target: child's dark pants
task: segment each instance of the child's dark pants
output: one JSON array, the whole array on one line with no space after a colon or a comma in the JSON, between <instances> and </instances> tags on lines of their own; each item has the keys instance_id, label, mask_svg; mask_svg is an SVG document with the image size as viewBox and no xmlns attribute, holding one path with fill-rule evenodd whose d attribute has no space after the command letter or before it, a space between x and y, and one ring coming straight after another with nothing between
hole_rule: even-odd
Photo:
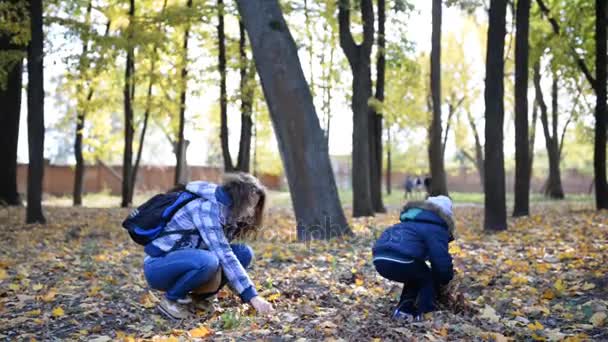
<instances>
[{"instance_id":1,"label":"child's dark pants","mask_svg":"<svg viewBox=\"0 0 608 342\"><path fill-rule=\"evenodd\" d=\"M409 313L414 313L414 304L417 300L417 313L425 313L434 311L434 298L435 294L433 277L430 269L423 261L411 259L402 261L402 262L384 259L377 259L373 261L376 269L381 276L393 281L404 283L399 305L400 309Z\"/></svg>"}]
</instances>

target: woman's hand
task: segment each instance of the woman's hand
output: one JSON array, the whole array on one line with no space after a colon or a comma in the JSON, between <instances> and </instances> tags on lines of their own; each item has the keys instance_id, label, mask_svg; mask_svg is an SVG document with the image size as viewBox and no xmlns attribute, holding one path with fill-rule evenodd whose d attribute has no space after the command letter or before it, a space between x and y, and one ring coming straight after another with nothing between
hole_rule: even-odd
<instances>
[{"instance_id":1,"label":"woman's hand","mask_svg":"<svg viewBox=\"0 0 608 342\"><path fill-rule=\"evenodd\" d=\"M250 303L258 313L263 314L269 314L273 312L274 312L274 310L272 304L267 301L262 297L260 296L256 296L250 300Z\"/></svg>"}]
</instances>

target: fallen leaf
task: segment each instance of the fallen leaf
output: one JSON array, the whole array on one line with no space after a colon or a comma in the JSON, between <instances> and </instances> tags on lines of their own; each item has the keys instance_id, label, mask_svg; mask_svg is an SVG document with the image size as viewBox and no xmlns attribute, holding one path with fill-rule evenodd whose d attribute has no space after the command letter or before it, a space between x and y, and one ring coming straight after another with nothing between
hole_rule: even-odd
<instances>
[{"instance_id":1,"label":"fallen leaf","mask_svg":"<svg viewBox=\"0 0 608 342\"><path fill-rule=\"evenodd\" d=\"M112 340L111 336L103 335L89 340L87 341L92 342L107 342Z\"/></svg>"},{"instance_id":2,"label":"fallen leaf","mask_svg":"<svg viewBox=\"0 0 608 342\"><path fill-rule=\"evenodd\" d=\"M599 327L603 326L606 320L607 316L608 315L604 312L595 312L589 320L593 325L595 327Z\"/></svg>"},{"instance_id":3,"label":"fallen leaf","mask_svg":"<svg viewBox=\"0 0 608 342\"><path fill-rule=\"evenodd\" d=\"M55 290L56 289L50 289L45 295L41 296L41 299L45 302L49 302L53 301L57 293Z\"/></svg>"},{"instance_id":4,"label":"fallen leaf","mask_svg":"<svg viewBox=\"0 0 608 342\"><path fill-rule=\"evenodd\" d=\"M212 334L212 331L205 327L200 327L190 330L189 333L190 337L197 338L203 338L208 336Z\"/></svg>"},{"instance_id":5,"label":"fallen leaf","mask_svg":"<svg viewBox=\"0 0 608 342\"><path fill-rule=\"evenodd\" d=\"M535 331L544 329L544 327L540 322L536 321L535 322L534 324L531 323L526 326L530 329L530 330Z\"/></svg>"},{"instance_id":6,"label":"fallen leaf","mask_svg":"<svg viewBox=\"0 0 608 342\"><path fill-rule=\"evenodd\" d=\"M6 270L2 268L0 268L0 281L1 281L7 278L8 276Z\"/></svg>"},{"instance_id":7,"label":"fallen leaf","mask_svg":"<svg viewBox=\"0 0 608 342\"><path fill-rule=\"evenodd\" d=\"M500 316L496 314L496 311L490 306L488 305L487 304L481 312L480 318L486 319L490 321L495 323L499 322L500 318Z\"/></svg>"},{"instance_id":8,"label":"fallen leaf","mask_svg":"<svg viewBox=\"0 0 608 342\"><path fill-rule=\"evenodd\" d=\"M65 315L64 311L62 307L58 306L59 307L54 308L52 312L52 316L55 317L60 317Z\"/></svg>"}]
</instances>

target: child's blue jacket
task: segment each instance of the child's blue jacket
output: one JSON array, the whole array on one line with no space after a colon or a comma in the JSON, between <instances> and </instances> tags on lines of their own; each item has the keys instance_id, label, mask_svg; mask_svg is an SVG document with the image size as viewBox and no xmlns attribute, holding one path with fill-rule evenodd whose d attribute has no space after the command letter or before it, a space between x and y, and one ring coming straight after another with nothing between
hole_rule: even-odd
<instances>
[{"instance_id":1,"label":"child's blue jacket","mask_svg":"<svg viewBox=\"0 0 608 342\"><path fill-rule=\"evenodd\" d=\"M401 213L400 218L401 222L388 228L383 232L373 248L374 260L381 259L400 261L415 259L422 261L430 260L434 279L441 284L447 284L453 277L453 269L452 258L448 250L448 243L453 240L454 224L452 218L442 213L439 208L428 202L415 202L407 205Z\"/></svg>"}]
</instances>

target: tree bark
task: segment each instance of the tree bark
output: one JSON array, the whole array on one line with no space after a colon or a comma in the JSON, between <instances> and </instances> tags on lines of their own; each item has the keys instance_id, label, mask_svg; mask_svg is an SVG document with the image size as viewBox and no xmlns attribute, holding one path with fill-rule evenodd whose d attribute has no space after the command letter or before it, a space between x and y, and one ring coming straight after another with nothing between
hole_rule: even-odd
<instances>
[{"instance_id":1,"label":"tree bark","mask_svg":"<svg viewBox=\"0 0 608 342\"><path fill-rule=\"evenodd\" d=\"M473 159L469 157L474 163L477 169L480 179L480 184L483 190L485 183L484 161L483 152L483 147L481 143L478 130L473 117L470 112L467 112L467 116L468 122L470 127L473 132L475 143L475 158Z\"/></svg>"},{"instance_id":2,"label":"tree bark","mask_svg":"<svg viewBox=\"0 0 608 342\"><path fill-rule=\"evenodd\" d=\"M514 192L514 202L513 217L529 216L530 172L528 112L528 100L527 96L528 84L529 26L530 0L519 0L517 4L516 14L515 61L515 157L516 160Z\"/></svg>"},{"instance_id":3,"label":"tree bark","mask_svg":"<svg viewBox=\"0 0 608 342\"><path fill-rule=\"evenodd\" d=\"M239 42L240 64L240 78L241 114L241 126L239 150L237 158L237 165L236 169L243 172L250 172L251 141L253 121L252 123L252 114L255 88L253 82L255 78L255 65L248 60L246 50L246 32L242 21L239 21L239 27L240 37Z\"/></svg>"},{"instance_id":4,"label":"tree bark","mask_svg":"<svg viewBox=\"0 0 608 342\"><path fill-rule=\"evenodd\" d=\"M387 146L386 150L387 152L387 156L386 177L385 175L386 181L386 189L387 195L391 195L392 189L392 170L391 149L391 132L390 128L391 127L387 128Z\"/></svg>"},{"instance_id":5,"label":"tree bark","mask_svg":"<svg viewBox=\"0 0 608 342\"><path fill-rule=\"evenodd\" d=\"M190 27L190 23L188 22L185 29L183 39L182 62L180 75L181 79L180 104L179 115L179 121L178 136L176 150L176 158L175 177L174 184L187 184L188 178L186 156L187 144L184 138L185 116L188 76L188 46ZM187 6L190 10L192 7L192 0L187 0Z\"/></svg>"},{"instance_id":6,"label":"tree bark","mask_svg":"<svg viewBox=\"0 0 608 342\"><path fill-rule=\"evenodd\" d=\"M350 0L339 0L339 25L340 45L346 56L353 74L351 106L353 111L352 160L353 215L354 217L369 216L374 216L374 206L371 189L372 183L372 172L370 162L371 153L370 148L370 112L368 101L372 94L371 69L371 53L374 37L374 20L372 0L360 0L360 5L363 22L363 40L361 44L356 44L350 30Z\"/></svg>"},{"instance_id":7,"label":"tree bark","mask_svg":"<svg viewBox=\"0 0 608 342\"><path fill-rule=\"evenodd\" d=\"M327 147L315 110L312 97L298 59L297 48L284 19L277 0L237 0L238 8L248 34L254 58L275 131L289 186L297 223L297 235L299 240L326 239L346 234L352 234L347 224L340 202L329 158Z\"/></svg>"},{"instance_id":8,"label":"tree bark","mask_svg":"<svg viewBox=\"0 0 608 342\"><path fill-rule=\"evenodd\" d=\"M218 20L217 33L218 31L218 69L220 76L220 137L223 161L224 161L224 172L230 172L234 171L234 167L229 147L229 137L227 121L227 100L226 77L226 50L225 41L224 18L224 4L223 0L217 0Z\"/></svg>"},{"instance_id":9,"label":"tree bark","mask_svg":"<svg viewBox=\"0 0 608 342\"><path fill-rule=\"evenodd\" d=\"M487 49L485 86L485 139L484 168L485 172L484 187L485 195L484 228L490 231L507 230L506 215L505 173L504 162L503 134L504 116L504 86L503 82L504 76L504 44L506 32L506 0L490 0L489 25L487 39L488 44Z\"/></svg>"},{"instance_id":10,"label":"tree bark","mask_svg":"<svg viewBox=\"0 0 608 342\"><path fill-rule=\"evenodd\" d=\"M135 86L134 73L134 43L132 39L132 34L135 11L135 0L130 0L129 19L126 65L125 70L125 81L123 93L124 99L125 126L124 141L123 166L122 185L122 196L121 207L127 207L131 205L132 199L132 190L133 186L130 183L132 179L132 162L134 130L133 123L133 106Z\"/></svg>"},{"instance_id":11,"label":"tree bark","mask_svg":"<svg viewBox=\"0 0 608 342\"><path fill-rule=\"evenodd\" d=\"M26 223L46 223L41 204L42 198L44 170L44 140L45 136L44 115L44 99L43 44L43 9L42 0L29 0L31 38L28 49L27 65L28 69L28 92L27 96L28 104L28 145L29 159L28 176L27 199Z\"/></svg>"},{"instance_id":12,"label":"tree bark","mask_svg":"<svg viewBox=\"0 0 608 342\"><path fill-rule=\"evenodd\" d=\"M541 81L540 66L538 62L534 66L534 84L536 96L540 110L540 116L549 162L549 174L544 191L545 195L554 199L564 199L564 194L562 188L560 170L559 165L560 161L559 152L559 144L557 134L557 82L555 76L552 85L552 111L553 121L552 119L553 135L552 135L548 120L548 110L541 87Z\"/></svg>"},{"instance_id":13,"label":"tree bark","mask_svg":"<svg viewBox=\"0 0 608 342\"><path fill-rule=\"evenodd\" d=\"M22 205L20 196L17 187L17 155L19 131L19 127L22 93L23 60L21 56L18 60L14 61L12 65L6 65L7 75L5 87L0 86L0 103L3 105L0 108L0 165L4 165L0 169L0 206L5 205L15 206ZM0 36L0 53L13 50L23 50L23 47L13 46L10 42L11 37L7 36Z\"/></svg>"},{"instance_id":14,"label":"tree bark","mask_svg":"<svg viewBox=\"0 0 608 342\"><path fill-rule=\"evenodd\" d=\"M382 196L382 126L383 114L381 110L371 110L370 113L371 130L370 135L370 150L371 192L374 212L385 213L386 209L383 203ZM385 60L385 25L386 19L385 0L378 0L378 24L377 47L378 45L376 68L376 90L375 97L380 104L384 102L386 61Z\"/></svg>"},{"instance_id":15,"label":"tree bark","mask_svg":"<svg viewBox=\"0 0 608 342\"><path fill-rule=\"evenodd\" d=\"M429 145L428 150L431 175L430 196L444 195L448 194L444 162L442 143L441 103L441 33L442 11L442 0L433 0L432 7L432 27L431 62L430 82L431 86L432 112L432 118L429 129Z\"/></svg>"},{"instance_id":16,"label":"tree bark","mask_svg":"<svg viewBox=\"0 0 608 342\"><path fill-rule=\"evenodd\" d=\"M594 155L594 167L596 199L596 205L597 209L608 209L608 183L606 173L606 151L608 118L606 85L607 81L607 36L606 27L608 23L606 18L608 5L605 0L596 0L596 20L595 31L596 53L596 95L595 126Z\"/></svg>"},{"instance_id":17,"label":"tree bark","mask_svg":"<svg viewBox=\"0 0 608 342\"><path fill-rule=\"evenodd\" d=\"M80 97L78 101L76 123L74 149L74 154L76 163L75 170L73 192L73 206L82 206L82 199L84 176L85 168L83 155L82 151L83 133L86 115L86 107L93 95L92 86L88 92L86 99L83 104ZM83 39L82 46L82 50L79 64L81 81L85 76L84 74L88 68L88 46L89 40L88 39ZM90 20L92 8L92 3L90 0L86 10L85 19L86 26L90 24ZM78 95L80 96L83 90L81 84L78 87Z\"/></svg>"},{"instance_id":18,"label":"tree bark","mask_svg":"<svg viewBox=\"0 0 608 342\"><path fill-rule=\"evenodd\" d=\"M535 98L533 105L532 118L532 123L530 128L529 149L529 159L528 168L529 166L528 176L531 182L533 171L534 153L536 134L536 127L538 116L538 104Z\"/></svg>"}]
</instances>

